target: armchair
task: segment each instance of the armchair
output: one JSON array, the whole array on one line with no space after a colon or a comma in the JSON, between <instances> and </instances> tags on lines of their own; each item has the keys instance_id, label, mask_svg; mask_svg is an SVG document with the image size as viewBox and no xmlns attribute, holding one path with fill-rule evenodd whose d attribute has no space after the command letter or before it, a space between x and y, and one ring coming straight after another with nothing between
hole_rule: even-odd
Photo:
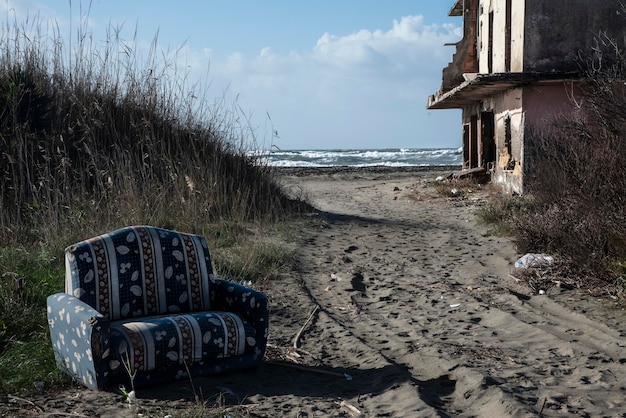
<instances>
[{"instance_id":1,"label":"armchair","mask_svg":"<svg viewBox=\"0 0 626 418\"><path fill-rule=\"evenodd\" d=\"M257 366L262 361L266 346L268 326L268 301L265 295L252 289L214 276L209 250L204 237L148 226L135 226L121 229L69 246L65 251L66 276L65 292L48 296L48 319L52 343L58 365L68 371L75 379L91 389L114 388L121 384L133 383L135 388L185 378L218 373Z\"/></svg>"}]
</instances>

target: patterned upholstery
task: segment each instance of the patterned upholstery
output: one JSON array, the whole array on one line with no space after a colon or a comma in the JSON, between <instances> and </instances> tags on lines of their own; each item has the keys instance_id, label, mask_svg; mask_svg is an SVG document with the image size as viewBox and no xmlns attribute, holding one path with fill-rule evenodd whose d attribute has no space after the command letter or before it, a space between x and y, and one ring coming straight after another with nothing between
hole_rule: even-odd
<instances>
[{"instance_id":1,"label":"patterned upholstery","mask_svg":"<svg viewBox=\"0 0 626 418\"><path fill-rule=\"evenodd\" d=\"M135 227L120 230L85 241L69 247L66 251L66 291L94 308L111 320L181 312L210 310L209 277L213 274L210 257L206 241L202 237L149 227Z\"/></svg>"},{"instance_id":2,"label":"patterned upholstery","mask_svg":"<svg viewBox=\"0 0 626 418\"><path fill-rule=\"evenodd\" d=\"M111 347L117 347L111 353L109 363L113 372L124 370L120 367L123 361L130 361L131 369L141 371L155 370L157 364L178 365L181 358L189 365L204 361L204 357L215 358L229 357L253 352L256 344L254 328L246 321L235 314L222 312L205 312L178 315L150 317L118 322L111 328Z\"/></svg>"},{"instance_id":3,"label":"patterned upholstery","mask_svg":"<svg viewBox=\"0 0 626 418\"><path fill-rule=\"evenodd\" d=\"M53 346L58 363L89 388L103 389L121 382L129 383L129 371L136 372L134 383L135 387L188 376L187 370L198 375L256 366L262 360L267 338L268 315L267 298L260 292L214 276L208 247L203 237L147 226L125 228L72 245L66 249L66 271L65 292L48 297L48 316Z\"/></svg>"}]
</instances>

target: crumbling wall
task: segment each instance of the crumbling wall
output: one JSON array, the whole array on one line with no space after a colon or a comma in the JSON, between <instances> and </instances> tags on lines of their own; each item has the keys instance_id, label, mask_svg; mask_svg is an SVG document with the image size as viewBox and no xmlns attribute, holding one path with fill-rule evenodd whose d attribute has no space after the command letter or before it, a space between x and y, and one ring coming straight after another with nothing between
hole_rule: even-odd
<instances>
[{"instance_id":1,"label":"crumbling wall","mask_svg":"<svg viewBox=\"0 0 626 418\"><path fill-rule=\"evenodd\" d=\"M590 54L597 35L602 32L615 39L623 41L626 34L625 30L626 18L621 0L573 0L564 1L543 0L526 0L526 6L524 22L525 27L524 50L524 71L531 72L561 72L576 71L580 69L580 57Z\"/></svg>"},{"instance_id":2,"label":"crumbling wall","mask_svg":"<svg viewBox=\"0 0 626 418\"><path fill-rule=\"evenodd\" d=\"M466 0L465 5L467 12L463 14L463 37L459 42L455 44L456 50L451 61L447 67L443 69L441 91L446 92L456 87L464 81L463 73L474 73L478 72L478 66L476 46L476 24L478 0Z\"/></svg>"},{"instance_id":3,"label":"crumbling wall","mask_svg":"<svg viewBox=\"0 0 626 418\"><path fill-rule=\"evenodd\" d=\"M523 88L516 88L508 91L491 99L495 113L497 157L497 162L493 181L501 185L510 193L523 194L523 166L524 114L522 109L523 101Z\"/></svg>"}]
</instances>

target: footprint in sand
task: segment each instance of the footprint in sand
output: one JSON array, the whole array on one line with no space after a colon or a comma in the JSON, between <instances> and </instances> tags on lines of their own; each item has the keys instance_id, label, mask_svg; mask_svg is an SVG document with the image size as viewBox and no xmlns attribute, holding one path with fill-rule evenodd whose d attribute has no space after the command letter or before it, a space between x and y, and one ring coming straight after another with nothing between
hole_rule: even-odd
<instances>
[{"instance_id":1,"label":"footprint in sand","mask_svg":"<svg viewBox=\"0 0 626 418\"><path fill-rule=\"evenodd\" d=\"M364 276L360 273L354 273L352 279L351 277L351 281L352 289L361 293L364 294L366 293L366 286L364 283Z\"/></svg>"},{"instance_id":2,"label":"footprint in sand","mask_svg":"<svg viewBox=\"0 0 626 418\"><path fill-rule=\"evenodd\" d=\"M346 250L345 248L344 252L349 253L351 253L358 249L358 247L356 246L353 245L349 246Z\"/></svg>"}]
</instances>

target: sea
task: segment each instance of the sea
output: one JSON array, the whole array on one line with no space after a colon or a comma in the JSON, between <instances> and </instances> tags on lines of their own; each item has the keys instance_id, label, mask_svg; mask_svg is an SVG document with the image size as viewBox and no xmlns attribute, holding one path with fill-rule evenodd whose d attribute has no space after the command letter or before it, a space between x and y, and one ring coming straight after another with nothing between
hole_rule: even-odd
<instances>
[{"instance_id":1,"label":"sea","mask_svg":"<svg viewBox=\"0 0 626 418\"><path fill-rule=\"evenodd\" d=\"M295 167L308 168L319 167L362 167L385 166L392 167L431 166L460 166L462 159L462 148L386 148L384 149L338 149L316 150L273 150L269 152L257 152L256 155L267 165L277 167Z\"/></svg>"}]
</instances>

